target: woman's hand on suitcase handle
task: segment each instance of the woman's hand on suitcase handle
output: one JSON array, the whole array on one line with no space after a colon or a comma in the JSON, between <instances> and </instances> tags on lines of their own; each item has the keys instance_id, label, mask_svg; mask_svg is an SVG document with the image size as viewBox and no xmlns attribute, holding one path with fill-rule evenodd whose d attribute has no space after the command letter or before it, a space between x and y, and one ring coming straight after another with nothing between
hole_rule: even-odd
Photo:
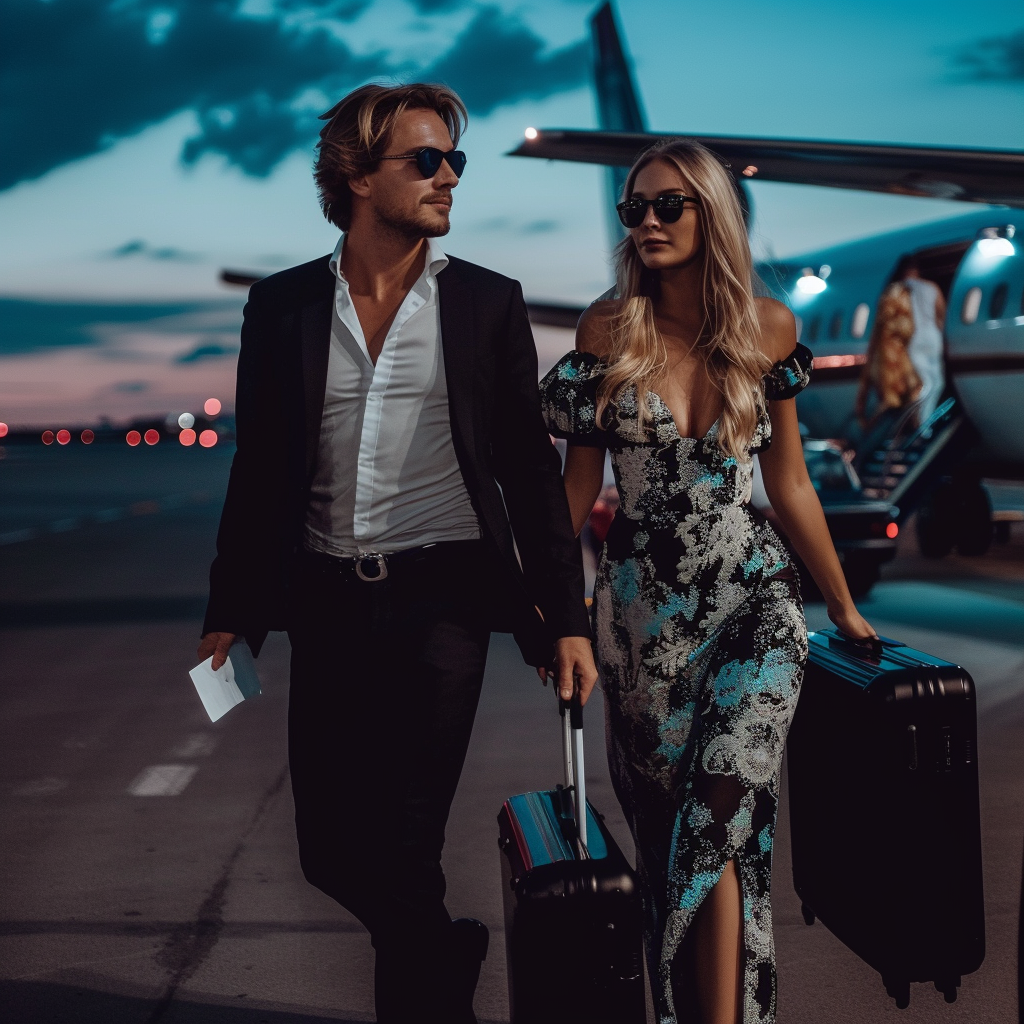
<instances>
[{"instance_id":1,"label":"woman's hand on suitcase handle","mask_svg":"<svg viewBox=\"0 0 1024 1024\"><path fill-rule=\"evenodd\" d=\"M836 609L828 608L829 619L847 636L853 639L878 639L877 634L873 627L864 619L852 603L848 608Z\"/></svg>"},{"instance_id":2,"label":"woman's hand on suitcase handle","mask_svg":"<svg viewBox=\"0 0 1024 1024\"><path fill-rule=\"evenodd\" d=\"M215 671L225 663L231 646L236 638L235 634L223 632L211 632L204 635L198 649L198 654L201 663L212 656L213 660L210 667Z\"/></svg>"},{"instance_id":3,"label":"woman's hand on suitcase handle","mask_svg":"<svg viewBox=\"0 0 1024 1024\"><path fill-rule=\"evenodd\" d=\"M551 676L561 698L567 700L572 697L574 677L578 682L581 705L585 704L598 678L590 637L562 637L555 641L555 663L553 667L541 666L537 670L542 682L546 686L548 677Z\"/></svg>"}]
</instances>

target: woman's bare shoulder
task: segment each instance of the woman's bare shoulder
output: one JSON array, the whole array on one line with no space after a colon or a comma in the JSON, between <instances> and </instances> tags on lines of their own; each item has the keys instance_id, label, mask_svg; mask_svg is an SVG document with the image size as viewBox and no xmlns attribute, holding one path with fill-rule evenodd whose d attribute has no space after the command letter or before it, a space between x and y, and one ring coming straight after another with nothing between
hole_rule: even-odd
<instances>
[{"instance_id":1,"label":"woman's bare shoulder","mask_svg":"<svg viewBox=\"0 0 1024 1024\"><path fill-rule=\"evenodd\" d=\"M755 302L760 326L763 352L774 362L784 360L794 351L797 341L796 321L792 312L784 303L769 297L756 297Z\"/></svg>"},{"instance_id":2,"label":"woman's bare shoulder","mask_svg":"<svg viewBox=\"0 0 1024 1024\"><path fill-rule=\"evenodd\" d=\"M576 328L576 350L593 354L602 359L609 355L611 348L609 332L611 318L617 314L621 307L621 300L610 299L593 302L583 313Z\"/></svg>"}]
</instances>

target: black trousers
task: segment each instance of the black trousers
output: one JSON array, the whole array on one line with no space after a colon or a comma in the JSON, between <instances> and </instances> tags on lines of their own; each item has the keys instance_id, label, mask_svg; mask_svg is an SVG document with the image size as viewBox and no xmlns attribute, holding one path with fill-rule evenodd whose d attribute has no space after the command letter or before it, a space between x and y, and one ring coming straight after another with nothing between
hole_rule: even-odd
<instances>
[{"instance_id":1,"label":"black trousers","mask_svg":"<svg viewBox=\"0 0 1024 1024\"><path fill-rule=\"evenodd\" d=\"M444 905L445 881L440 862L447 819L466 754L481 687L489 638L486 584L480 577L482 546L478 541L438 545L413 559L395 559L385 580L367 582L323 556L303 556L296 574L289 715L289 753L301 866L307 880L352 912L369 929L376 952L376 997L378 1020L403 1022L445 1020L451 919Z\"/></svg>"}]
</instances>

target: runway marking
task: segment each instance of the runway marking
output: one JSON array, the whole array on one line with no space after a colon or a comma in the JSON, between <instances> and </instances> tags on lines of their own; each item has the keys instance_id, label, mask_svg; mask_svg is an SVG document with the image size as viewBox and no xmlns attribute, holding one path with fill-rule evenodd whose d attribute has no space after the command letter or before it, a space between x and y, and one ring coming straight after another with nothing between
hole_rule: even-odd
<instances>
[{"instance_id":1,"label":"runway marking","mask_svg":"<svg viewBox=\"0 0 1024 1024\"><path fill-rule=\"evenodd\" d=\"M172 749L170 756L175 758L186 759L209 756L213 751L218 741L217 737L207 733L198 733L188 735Z\"/></svg>"},{"instance_id":2,"label":"runway marking","mask_svg":"<svg viewBox=\"0 0 1024 1024\"><path fill-rule=\"evenodd\" d=\"M128 793L135 796L173 796L180 795L188 785L198 770L198 765L170 764L148 766L131 782L127 789Z\"/></svg>"},{"instance_id":3,"label":"runway marking","mask_svg":"<svg viewBox=\"0 0 1024 1024\"><path fill-rule=\"evenodd\" d=\"M66 789L70 780L54 777L47 777L42 779L32 780L15 787L12 792L16 796L30 797L51 795Z\"/></svg>"},{"instance_id":4,"label":"runway marking","mask_svg":"<svg viewBox=\"0 0 1024 1024\"><path fill-rule=\"evenodd\" d=\"M210 494L198 492L172 494L158 500L145 500L135 502L126 507L106 509L76 517L63 518L38 527L31 527L0 533L0 546L22 543L49 534L64 533L90 525L108 523L129 517L144 516L179 509L189 504L204 504L210 501Z\"/></svg>"}]
</instances>

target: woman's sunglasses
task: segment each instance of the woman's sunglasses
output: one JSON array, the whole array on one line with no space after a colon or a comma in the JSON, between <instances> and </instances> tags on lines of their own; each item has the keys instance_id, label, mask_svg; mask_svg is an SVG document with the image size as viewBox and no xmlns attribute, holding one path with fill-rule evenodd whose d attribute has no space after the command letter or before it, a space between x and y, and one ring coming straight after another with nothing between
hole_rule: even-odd
<instances>
[{"instance_id":1,"label":"woman's sunglasses","mask_svg":"<svg viewBox=\"0 0 1024 1024\"><path fill-rule=\"evenodd\" d=\"M654 199L633 198L619 203L616 207L620 221L628 229L638 228L644 221L648 204L652 206L657 217L662 223L673 223L679 220L687 203L699 204L700 200L695 197L674 194L660 196Z\"/></svg>"},{"instance_id":2,"label":"woman's sunglasses","mask_svg":"<svg viewBox=\"0 0 1024 1024\"><path fill-rule=\"evenodd\" d=\"M425 178L433 178L440 168L442 161L446 161L457 178L461 178L468 158L464 152L456 150L445 151L432 147L424 147L415 152L399 155L381 157L380 160L415 160L421 175Z\"/></svg>"}]
</instances>

